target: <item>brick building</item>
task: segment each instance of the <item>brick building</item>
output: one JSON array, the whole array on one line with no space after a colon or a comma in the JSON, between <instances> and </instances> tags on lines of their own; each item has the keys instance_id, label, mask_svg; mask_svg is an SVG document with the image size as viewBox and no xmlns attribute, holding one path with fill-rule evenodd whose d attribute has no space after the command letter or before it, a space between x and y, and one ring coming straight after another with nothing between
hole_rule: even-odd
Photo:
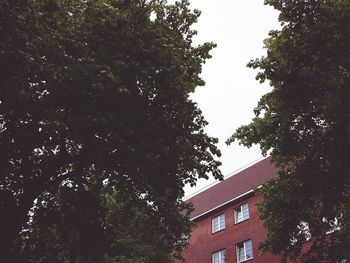
<instances>
[{"instance_id":1,"label":"brick building","mask_svg":"<svg viewBox=\"0 0 350 263\"><path fill-rule=\"evenodd\" d=\"M242 170L231 175L223 181L195 195L187 200L193 203L195 210L192 214L192 219L196 224L193 230L189 245L182 254L186 263L232 263L249 261L250 262L269 263L280 262L279 257L269 254L261 255L258 249L258 245L265 237L266 232L261 221L259 219L255 203L261 199L261 196L255 194L254 190L267 181L277 175L277 169L270 164L269 158L259 161Z\"/></svg>"}]
</instances>

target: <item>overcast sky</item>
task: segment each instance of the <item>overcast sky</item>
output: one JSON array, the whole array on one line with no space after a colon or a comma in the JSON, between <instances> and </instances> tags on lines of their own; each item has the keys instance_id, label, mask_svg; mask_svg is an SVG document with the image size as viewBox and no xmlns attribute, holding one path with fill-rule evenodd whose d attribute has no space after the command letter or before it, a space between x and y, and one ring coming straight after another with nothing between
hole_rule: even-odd
<instances>
[{"instance_id":1,"label":"overcast sky","mask_svg":"<svg viewBox=\"0 0 350 263\"><path fill-rule=\"evenodd\" d=\"M219 147L222 153L220 160L222 173L226 176L261 157L259 147L246 148L236 143L226 146L225 141L239 126L249 123L253 116L253 110L261 96L270 90L268 83L260 84L255 80L256 71L245 66L251 60L265 55L266 51L263 47L263 40L267 37L270 30L279 28L278 13L272 7L263 5L263 0L218 0L214 1L204 0L191 0L191 7L202 11L199 21L194 27L198 32L194 43L201 43L209 41L216 43L217 47L211 53L213 57L204 65L202 76L206 83L205 87L198 87L195 93L190 97L197 102L209 124L206 129L208 134L219 139ZM213 178L209 180L200 180L195 188L185 187L186 197L214 182Z\"/></svg>"}]
</instances>

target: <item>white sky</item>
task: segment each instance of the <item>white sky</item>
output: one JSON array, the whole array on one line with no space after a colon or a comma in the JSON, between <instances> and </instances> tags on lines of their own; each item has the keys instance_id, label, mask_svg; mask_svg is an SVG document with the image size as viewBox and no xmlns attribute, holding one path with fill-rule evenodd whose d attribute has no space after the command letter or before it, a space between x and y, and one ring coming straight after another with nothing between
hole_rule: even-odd
<instances>
[{"instance_id":1,"label":"white sky","mask_svg":"<svg viewBox=\"0 0 350 263\"><path fill-rule=\"evenodd\" d=\"M261 96L270 90L268 83L262 84L255 80L256 71L245 66L251 60L267 54L263 46L263 40L267 37L270 30L279 28L278 13L272 7L263 5L263 0L217 0L213 1L205 0L191 0L191 7L203 11L194 29L198 30L198 34L195 39L195 43L213 42L218 45L211 53L213 58L207 61L203 68L202 76L206 83L205 87L198 87L196 91L191 97L199 106L209 124L205 130L208 134L219 139L219 147L223 156L219 159L222 163L221 170L224 176L261 157L260 149L258 147L246 148L236 143L226 146L225 141L240 126L249 123L253 116L253 110ZM200 180L195 188L185 187L185 192L187 196L199 190L213 182L213 178L206 180Z\"/></svg>"}]
</instances>

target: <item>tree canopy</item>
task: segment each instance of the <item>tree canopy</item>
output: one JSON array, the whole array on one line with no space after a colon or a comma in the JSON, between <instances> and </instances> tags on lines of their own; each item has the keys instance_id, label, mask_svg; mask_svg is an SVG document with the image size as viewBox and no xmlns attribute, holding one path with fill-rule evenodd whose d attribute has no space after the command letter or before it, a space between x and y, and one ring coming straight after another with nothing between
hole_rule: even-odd
<instances>
[{"instance_id":1,"label":"tree canopy","mask_svg":"<svg viewBox=\"0 0 350 263\"><path fill-rule=\"evenodd\" d=\"M19 256L15 262L31 262L35 263L42 262L95 262L120 263L173 262L174 253L180 252L181 248L186 245L191 225L190 221L180 218L180 224L174 220L171 227L179 229L168 230L169 226L156 222L150 207L144 204L143 201L115 189L105 184L90 179L83 184L69 184L61 185L56 193L42 195L36 200L36 204L31 211L33 215L31 219L25 226L16 242L20 250ZM183 216L188 218L189 212Z\"/></svg>"},{"instance_id":2,"label":"tree canopy","mask_svg":"<svg viewBox=\"0 0 350 263\"><path fill-rule=\"evenodd\" d=\"M184 183L196 184L197 178L207 178L209 173L218 178L222 177L218 168L220 163L214 159L221 154L214 144L218 141L207 135L202 128L207 124L196 104L189 99L189 94L204 83L200 76L202 64L210 57L209 52L215 45L209 42L198 46L192 46L192 38L196 33L190 26L196 22L200 12L190 10L188 0L183 0L172 4L159 0L0 0L0 224L0 250L3 261L14 262L19 236L24 231L38 227L38 223L52 218L48 229L56 229L51 224L57 219L45 213L57 214L60 209L63 189L73 196L73 189L83 189L92 177L100 185L114 189L123 198L116 201L123 207L147 212L146 218L167 230L166 238L172 236L168 244L181 250L181 234L187 231L188 216L180 211L187 207L181 200ZM99 194L95 193L92 202L102 211L108 206L100 204ZM77 190L77 200L82 197L84 191ZM76 209L84 209L85 205L72 205ZM106 222L105 215L101 212L101 223ZM32 219L34 226L24 228ZM84 218L83 211L79 211L80 221ZM44 213L43 220L37 218Z\"/></svg>"},{"instance_id":3,"label":"tree canopy","mask_svg":"<svg viewBox=\"0 0 350 263\"><path fill-rule=\"evenodd\" d=\"M261 244L261 249L281 255L283 260L289 257L293 259L300 255L304 242L311 237L312 247L303 257L305 262L339 262L345 259L350 261L350 180L348 164L350 160L350 2L345 0L298 0L294 1L280 0L266 0L265 3L280 11L279 19L282 25L280 30L271 31L265 42L268 56L251 61L247 66L260 69L257 78L261 82L269 80L273 90L262 97L254 111L256 116L250 124L239 127L227 143L237 140L242 144L249 147L253 144L259 144L264 155L271 154L273 163L280 169L279 177L266 184L261 190L264 200L258 206L268 231L267 239Z\"/></svg>"}]
</instances>

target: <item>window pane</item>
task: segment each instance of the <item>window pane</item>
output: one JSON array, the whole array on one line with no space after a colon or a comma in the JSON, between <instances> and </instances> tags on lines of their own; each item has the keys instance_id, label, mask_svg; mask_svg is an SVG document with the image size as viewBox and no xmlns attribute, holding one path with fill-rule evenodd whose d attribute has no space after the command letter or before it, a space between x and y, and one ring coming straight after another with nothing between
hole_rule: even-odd
<instances>
[{"instance_id":1,"label":"window pane","mask_svg":"<svg viewBox=\"0 0 350 263\"><path fill-rule=\"evenodd\" d=\"M216 232L225 228L225 218L224 214L221 215L216 217L212 219L212 233Z\"/></svg>"},{"instance_id":2,"label":"window pane","mask_svg":"<svg viewBox=\"0 0 350 263\"><path fill-rule=\"evenodd\" d=\"M222 263L226 263L225 250L223 250L219 252L220 256L220 261L218 262Z\"/></svg>"},{"instance_id":3,"label":"window pane","mask_svg":"<svg viewBox=\"0 0 350 263\"><path fill-rule=\"evenodd\" d=\"M215 263L226 263L226 250L222 250L217 252L216 252L212 254L212 262Z\"/></svg>"},{"instance_id":4,"label":"window pane","mask_svg":"<svg viewBox=\"0 0 350 263\"><path fill-rule=\"evenodd\" d=\"M239 207L235 209L235 222L237 223L241 221L242 221L242 212L241 207Z\"/></svg>"},{"instance_id":5,"label":"window pane","mask_svg":"<svg viewBox=\"0 0 350 263\"><path fill-rule=\"evenodd\" d=\"M241 244L237 245L237 253L238 261L240 262L244 260L245 260L244 246L242 242Z\"/></svg>"},{"instance_id":6,"label":"window pane","mask_svg":"<svg viewBox=\"0 0 350 263\"><path fill-rule=\"evenodd\" d=\"M219 227L219 223L218 218L215 218L214 221L214 228L217 230Z\"/></svg>"},{"instance_id":7,"label":"window pane","mask_svg":"<svg viewBox=\"0 0 350 263\"><path fill-rule=\"evenodd\" d=\"M220 216L220 227L219 228L220 230L225 228L225 219L224 214Z\"/></svg>"},{"instance_id":8,"label":"window pane","mask_svg":"<svg viewBox=\"0 0 350 263\"><path fill-rule=\"evenodd\" d=\"M253 257L252 242L253 241L249 240L245 242L246 255L246 259L249 259Z\"/></svg>"},{"instance_id":9,"label":"window pane","mask_svg":"<svg viewBox=\"0 0 350 263\"><path fill-rule=\"evenodd\" d=\"M226 250L222 250L221 253L221 262L219 263L226 263Z\"/></svg>"},{"instance_id":10,"label":"window pane","mask_svg":"<svg viewBox=\"0 0 350 263\"><path fill-rule=\"evenodd\" d=\"M253 258L252 241L250 240L248 240L246 241L236 245L237 253L237 261L240 262Z\"/></svg>"},{"instance_id":11,"label":"window pane","mask_svg":"<svg viewBox=\"0 0 350 263\"><path fill-rule=\"evenodd\" d=\"M213 254L213 258L212 262L215 263L219 263L219 253L217 252Z\"/></svg>"},{"instance_id":12,"label":"window pane","mask_svg":"<svg viewBox=\"0 0 350 263\"><path fill-rule=\"evenodd\" d=\"M245 204L241 206L236 208L234 211L235 211L235 223L238 223L249 218L249 211L248 204Z\"/></svg>"},{"instance_id":13,"label":"window pane","mask_svg":"<svg viewBox=\"0 0 350 263\"><path fill-rule=\"evenodd\" d=\"M249 213L248 204L244 204L243 206L242 204L243 218L244 220L249 218Z\"/></svg>"},{"instance_id":14,"label":"window pane","mask_svg":"<svg viewBox=\"0 0 350 263\"><path fill-rule=\"evenodd\" d=\"M212 221L212 232L216 232L218 228L218 222L217 218L213 218Z\"/></svg>"}]
</instances>

